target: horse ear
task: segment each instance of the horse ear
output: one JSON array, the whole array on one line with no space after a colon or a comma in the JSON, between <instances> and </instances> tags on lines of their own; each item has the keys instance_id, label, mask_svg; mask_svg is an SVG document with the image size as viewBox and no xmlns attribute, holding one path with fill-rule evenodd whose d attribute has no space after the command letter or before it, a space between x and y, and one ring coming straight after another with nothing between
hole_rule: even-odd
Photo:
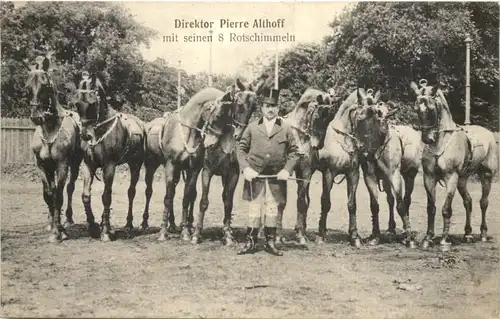
<instances>
[{"instance_id":1,"label":"horse ear","mask_svg":"<svg viewBox=\"0 0 500 319\"><path fill-rule=\"evenodd\" d=\"M417 96L420 95L419 89L417 84L413 81L411 81L410 86L410 87L414 92Z\"/></svg>"},{"instance_id":2,"label":"horse ear","mask_svg":"<svg viewBox=\"0 0 500 319\"><path fill-rule=\"evenodd\" d=\"M439 82L435 85L434 85L431 91L431 95L434 96L435 96L437 92L441 87L441 83Z\"/></svg>"},{"instance_id":3,"label":"horse ear","mask_svg":"<svg viewBox=\"0 0 500 319\"><path fill-rule=\"evenodd\" d=\"M245 87L241 82L238 77L236 80L236 85L238 86L239 90L244 91L245 91L246 88Z\"/></svg>"},{"instance_id":4,"label":"horse ear","mask_svg":"<svg viewBox=\"0 0 500 319\"><path fill-rule=\"evenodd\" d=\"M252 92L254 92L254 88L252 83L251 82L248 86L248 90Z\"/></svg>"},{"instance_id":5,"label":"horse ear","mask_svg":"<svg viewBox=\"0 0 500 319\"><path fill-rule=\"evenodd\" d=\"M375 103L380 99L381 95L381 91L379 90L375 93L374 97L374 101L373 102Z\"/></svg>"},{"instance_id":6,"label":"horse ear","mask_svg":"<svg viewBox=\"0 0 500 319\"><path fill-rule=\"evenodd\" d=\"M366 98L366 94L363 88L358 88L357 91L358 104L361 105L362 105L365 98Z\"/></svg>"}]
</instances>

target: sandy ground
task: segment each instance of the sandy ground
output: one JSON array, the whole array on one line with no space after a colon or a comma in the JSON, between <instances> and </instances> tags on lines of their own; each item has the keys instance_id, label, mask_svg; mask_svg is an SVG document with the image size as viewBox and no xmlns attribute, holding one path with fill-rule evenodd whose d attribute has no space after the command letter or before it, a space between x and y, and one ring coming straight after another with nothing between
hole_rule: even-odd
<instances>
[{"instance_id":1,"label":"sandy ground","mask_svg":"<svg viewBox=\"0 0 500 319\"><path fill-rule=\"evenodd\" d=\"M88 237L80 196L83 185L78 181L74 199L76 225L69 230L70 239L59 244L48 244L47 215L40 181L1 179L1 241L2 245L1 316L100 317L198 317L393 318L500 318L499 234L500 230L499 204L500 188L495 184L490 197L488 222L490 242L467 244L461 242L465 218L461 197L456 193L451 230L455 244L450 252L443 253L436 247L426 251L420 249L410 250L396 242L387 242L375 247L352 248L347 241L348 220L345 182L332 189L332 209L328 217L329 239L325 245L314 244L320 208L320 174L316 173L311 189L311 205L308 221L310 243L307 251L294 243L296 185L289 182L289 203L283 220L287 238L293 241L281 246L286 255L277 258L262 251L254 255L236 256L237 247L223 247L220 241L220 226L223 221L220 180L215 178L212 185L203 242L197 246L182 242L177 237L160 244L157 239L163 207L164 185L160 179L155 182L150 221L151 231L144 233L137 231L133 239L121 237L107 244ZM410 215L413 229L421 240L426 230L426 198L422 183L422 177L418 175ZM118 231L125 224L128 180L117 176L113 191L112 224ZM358 227L362 236L367 237L371 230L368 195L362 180L358 189ZM234 227L238 228L239 239L243 240L247 204L241 200L241 179L235 196ZM469 189L474 200L472 224L474 235L478 238L480 221L479 202L481 185L470 182ZM135 205L135 227L140 225L144 203L144 181L139 181ZM99 222L102 209L101 196L103 183L96 181L93 188L93 207ZM438 186L438 213L436 217L436 234L441 234L442 226L441 209L445 190ZM381 228L386 229L388 216L385 196L381 195ZM180 222L182 182L178 187L175 203L176 221ZM198 185L197 207L201 189ZM402 225L398 217L398 231Z\"/></svg>"}]
</instances>

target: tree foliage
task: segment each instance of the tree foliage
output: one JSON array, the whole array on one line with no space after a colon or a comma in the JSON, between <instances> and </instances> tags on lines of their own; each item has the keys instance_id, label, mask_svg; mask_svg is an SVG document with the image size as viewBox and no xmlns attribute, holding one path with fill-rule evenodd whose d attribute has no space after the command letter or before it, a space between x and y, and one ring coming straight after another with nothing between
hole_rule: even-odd
<instances>
[{"instance_id":1,"label":"tree foliage","mask_svg":"<svg viewBox=\"0 0 500 319\"><path fill-rule=\"evenodd\" d=\"M498 41L499 9L498 4L494 3L369 2L364 2L356 5L333 19L330 25L332 32L324 40L322 45L299 45L280 56L279 87L290 89L296 100L306 88L312 86L323 90L333 85L345 92L357 86L379 88L385 93L385 98L396 100L403 105L411 103L408 87L410 82L425 78L431 83L442 82L455 120L459 123L463 123L464 117L466 47L464 40L468 35L472 39L471 50L471 116L474 123L483 125L498 131L499 68L498 63ZM274 81L273 74L274 65L270 63L261 71L270 75L268 81L269 85ZM409 107L406 112L400 113L402 120L408 120Z\"/></svg>"}]
</instances>

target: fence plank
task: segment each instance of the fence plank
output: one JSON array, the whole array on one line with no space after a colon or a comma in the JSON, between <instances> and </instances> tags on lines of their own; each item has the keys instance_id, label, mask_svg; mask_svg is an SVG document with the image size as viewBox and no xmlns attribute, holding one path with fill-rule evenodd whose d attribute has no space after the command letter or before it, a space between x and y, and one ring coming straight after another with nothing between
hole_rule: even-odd
<instances>
[{"instance_id":1,"label":"fence plank","mask_svg":"<svg viewBox=\"0 0 500 319\"><path fill-rule=\"evenodd\" d=\"M35 127L29 119L1 118L1 140L0 148L2 153L1 158L1 163L2 165L18 163L19 164L35 164L34 156L31 150L32 137L35 130Z\"/></svg>"}]
</instances>

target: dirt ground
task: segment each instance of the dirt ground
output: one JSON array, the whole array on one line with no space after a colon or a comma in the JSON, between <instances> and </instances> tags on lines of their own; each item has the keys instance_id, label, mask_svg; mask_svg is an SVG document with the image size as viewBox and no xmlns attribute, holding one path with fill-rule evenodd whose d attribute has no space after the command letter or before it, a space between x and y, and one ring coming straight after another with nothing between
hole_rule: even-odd
<instances>
[{"instance_id":1,"label":"dirt ground","mask_svg":"<svg viewBox=\"0 0 500 319\"><path fill-rule=\"evenodd\" d=\"M345 183L335 185L331 195L333 205L328 219L329 241L323 245L314 244L320 208L320 174L316 173L313 179L308 227L310 242L307 251L294 243L296 185L289 182L289 204L285 212L284 225L289 243L282 245L285 255L277 258L262 251L254 255L236 256L237 247L225 248L220 241L220 226L223 221L220 180L215 178L212 185L203 242L196 246L174 238L160 244L157 239L163 208L164 185L160 178L155 182L150 221L153 230L146 233L139 232L131 239L120 237L115 241L106 244L88 237L80 196L83 185L78 181L74 197L75 225L69 231L70 239L59 244L49 244L46 229L47 213L39 180L1 178L1 242L2 246L1 317L39 316L62 317L223 317L366 318L500 318L500 286L499 253L500 217L498 213L500 192L498 184L492 187L488 220L490 242L467 244L461 242L465 218L461 197L456 193L451 230L455 244L450 252L442 253L437 246L427 251L420 249L410 250L396 242L387 242L375 247L352 248L347 241L348 220ZM413 229L421 240L426 230L426 198L422 183L422 177L418 175L410 215ZM128 180L118 176L113 191L112 224L118 231L126 222ZM362 236L367 237L371 230L368 194L361 180L358 192L358 227ZM241 200L241 180L235 195L234 225L238 230L239 239L243 240L247 204ZM474 202L472 223L474 235L478 238L481 215L479 208L480 184L470 182L469 189ZM139 181L135 205L135 227L140 225L144 203L145 182ZM96 180L93 189L93 207L99 222L102 209L101 196L103 184ZM438 186L438 213L436 217L436 235L442 234L441 208L445 190ZM386 230L388 217L385 196L381 195L381 228ZM180 223L181 194L184 184L178 185L175 203L176 221ZM397 218L398 230L401 231L401 220ZM198 185L198 205L201 189Z\"/></svg>"}]
</instances>

